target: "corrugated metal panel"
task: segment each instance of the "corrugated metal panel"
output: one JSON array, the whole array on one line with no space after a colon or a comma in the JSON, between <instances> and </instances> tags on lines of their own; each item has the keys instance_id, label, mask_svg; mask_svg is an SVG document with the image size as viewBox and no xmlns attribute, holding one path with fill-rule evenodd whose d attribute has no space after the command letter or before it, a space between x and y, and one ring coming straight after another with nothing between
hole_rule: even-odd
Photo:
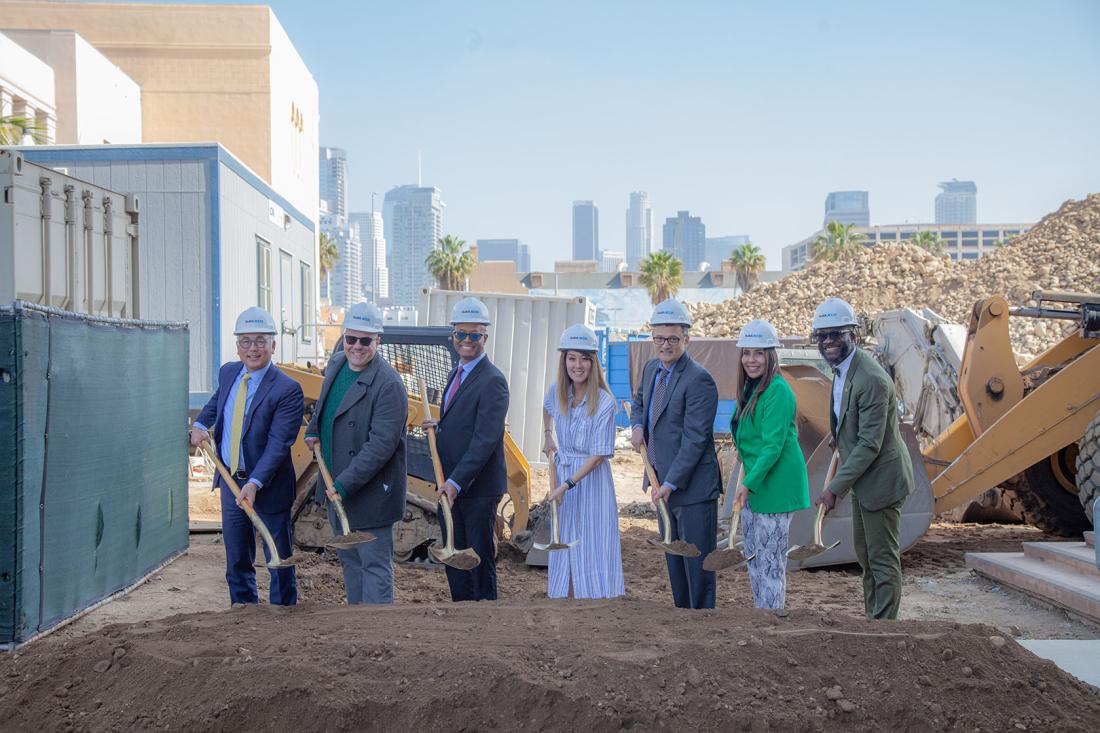
<instances>
[{"instance_id":1,"label":"corrugated metal panel","mask_svg":"<svg viewBox=\"0 0 1100 733\"><path fill-rule=\"evenodd\" d=\"M129 207L125 195L33 163L14 150L0 150L0 189L4 194L0 207L0 302L19 300L80 313L112 317L135 318L139 313L133 263L138 241L136 198Z\"/></svg>"},{"instance_id":2,"label":"corrugated metal panel","mask_svg":"<svg viewBox=\"0 0 1100 733\"><path fill-rule=\"evenodd\" d=\"M595 309L586 298L474 293L422 289L418 311L418 325L449 325L451 310L460 299L472 296L481 299L487 306L493 323L487 349L488 357L503 372L509 383L510 399L507 428L529 462L541 462L542 414L543 398L549 386L556 378L557 348L561 334L568 325L582 323L591 327L595 319Z\"/></svg>"}]
</instances>

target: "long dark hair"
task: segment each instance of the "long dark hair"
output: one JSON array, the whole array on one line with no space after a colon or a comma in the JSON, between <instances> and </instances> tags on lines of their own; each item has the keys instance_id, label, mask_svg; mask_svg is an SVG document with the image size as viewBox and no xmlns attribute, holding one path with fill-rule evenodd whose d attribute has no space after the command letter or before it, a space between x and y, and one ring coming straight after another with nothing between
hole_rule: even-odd
<instances>
[{"instance_id":1,"label":"long dark hair","mask_svg":"<svg viewBox=\"0 0 1100 733\"><path fill-rule=\"evenodd\" d=\"M766 357L766 368L751 396L747 403L743 404L745 388L749 379L739 355L738 362L737 395L737 404L736 419L741 420L747 414L753 417L758 398L768 387L771 381L779 373L779 363L776 348L764 349Z\"/></svg>"}]
</instances>

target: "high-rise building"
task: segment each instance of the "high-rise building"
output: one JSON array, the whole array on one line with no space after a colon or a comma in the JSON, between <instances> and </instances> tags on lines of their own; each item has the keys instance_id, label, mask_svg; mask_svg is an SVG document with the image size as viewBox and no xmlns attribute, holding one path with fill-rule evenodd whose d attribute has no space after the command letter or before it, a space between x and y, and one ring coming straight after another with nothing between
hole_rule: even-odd
<instances>
[{"instance_id":1,"label":"high-rise building","mask_svg":"<svg viewBox=\"0 0 1100 733\"><path fill-rule=\"evenodd\" d=\"M420 288L435 286L425 261L442 236L444 204L441 200L441 192L438 188L413 185L403 185L392 189L385 194L383 209L384 235L389 253L390 275L390 296L394 305L415 307L418 303Z\"/></svg>"},{"instance_id":2,"label":"high-rise building","mask_svg":"<svg viewBox=\"0 0 1100 733\"><path fill-rule=\"evenodd\" d=\"M677 259L682 260L684 271L697 271L705 256L705 243L706 239L705 226L699 217L690 215L689 211L678 211L676 217L667 217L663 229L663 249L673 254Z\"/></svg>"},{"instance_id":3,"label":"high-rise building","mask_svg":"<svg viewBox=\"0 0 1100 733\"><path fill-rule=\"evenodd\" d=\"M348 172L346 154L343 149L331 147L319 147L319 173L321 208L330 216L334 217L340 222L346 222L348 213L347 208L347 196Z\"/></svg>"},{"instance_id":4,"label":"high-rise building","mask_svg":"<svg viewBox=\"0 0 1100 733\"><path fill-rule=\"evenodd\" d=\"M626 238L625 257L628 270L634 271L638 270L638 263L653 251L654 235L654 224L653 211L650 205L648 194L642 190L630 193L629 206L626 212Z\"/></svg>"},{"instance_id":5,"label":"high-rise building","mask_svg":"<svg viewBox=\"0 0 1100 733\"><path fill-rule=\"evenodd\" d=\"M345 227L327 226L322 230L336 242L339 256L332 270L327 276L327 295L332 306L347 308L363 300L362 263L362 244L358 236L358 227Z\"/></svg>"},{"instance_id":6,"label":"high-rise building","mask_svg":"<svg viewBox=\"0 0 1100 733\"><path fill-rule=\"evenodd\" d=\"M574 201L572 219L573 224L572 251L574 260L597 260L599 256L599 242L598 209L593 201Z\"/></svg>"},{"instance_id":7,"label":"high-rise building","mask_svg":"<svg viewBox=\"0 0 1100 733\"><path fill-rule=\"evenodd\" d=\"M625 265L625 257L622 251L603 250L601 260L600 271L610 273L619 272Z\"/></svg>"},{"instance_id":8,"label":"high-rise building","mask_svg":"<svg viewBox=\"0 0 1100 733\"><path fill-rule=\"evenodd\" d=\"M729 235L717 237L707 237L705 241L705 260L708 264L708 271L721 271L721 262L729 259L734 249L751 241L749 235Z\"/></svg>"},{"instance_id":9,"label":"high-rise building","mask_svg":"<svg viewBox=\"0 0 1100 733\"><path fill-rule=\"evenodd\" d=\"M935 224L973 224L977 223L976 206L976 184L972 181L959 181L953 178L952 181L938 184L943 191L935 197Z\"/></svg>"},{"instance_id":10,"label":"high-rise building","mask_svg":"<svg viewBox=\"0 0 1100 733\"><path fill-rule=\"evenodd\" d=\"M386 244L382 213L377 211L349 213L349 222L352 229L358 231L358 237L362 244L362 285L364 298L374 303L385 302L389 297L389 271L386 260Z\"/></svg>"},{"instance_id":11,"label":"high-rise building","mask_svg":"<svg viewBox=\"0 0 1100 733\"><path fill-rule=\"evenodd\" d=\"M509 239L476 239L477 251L477 258L479 262L490 261L511 261L516 263L516 272L529 272L531 268L529 247L518 239Z\"/></svg>"},{"instance_id":12,"label":"high-rise building","mask_svg":"<svg viewBox=\"0 0 1100 733\"><path fill-rule=\"evenodd\" d=\"M837 191L828 193L826 199L823 226L827 225L829 221L836 221L841 224L865 227L869 225L869 195L867 191Z\"/></svg>"}]
</instances>

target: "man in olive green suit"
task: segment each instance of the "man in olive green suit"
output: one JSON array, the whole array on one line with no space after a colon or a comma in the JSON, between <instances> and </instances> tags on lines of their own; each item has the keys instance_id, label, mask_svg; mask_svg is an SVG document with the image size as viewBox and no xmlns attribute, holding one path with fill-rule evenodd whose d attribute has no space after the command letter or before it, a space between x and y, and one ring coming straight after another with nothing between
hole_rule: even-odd
<instances>
[{"instance_id":1,"label":"man in olive green suit","mask_svg":"<svg viewBox=\"0 0 1100 733\"><path fill-rule=\"evenodd\" d=\"M896 619L900 602L902 582L899 539L902 507L913 486L912 463L899 433L896 392L891 378L868 354L856 348L854 332L857 323L852 306L838 298L829 298L817 307L813 322L813 336L822 355L834 370L831 404L831 429L840 459L840 467L818 501L829 510L851 489L852 496L853 541L863 576L865 615L872 619Z\"/></svg>"}]
</instances>

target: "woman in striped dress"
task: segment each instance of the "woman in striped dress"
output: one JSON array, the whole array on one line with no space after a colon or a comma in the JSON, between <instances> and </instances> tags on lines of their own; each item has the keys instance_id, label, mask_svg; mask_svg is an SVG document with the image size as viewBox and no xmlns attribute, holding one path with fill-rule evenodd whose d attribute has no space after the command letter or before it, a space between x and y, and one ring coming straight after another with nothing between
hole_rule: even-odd
<instances>
[{"instance_id":1,"label":"woman in striped dress","mask_svg":"<svg viewBox=\"0 0 1100 733\"><path fill-rule=\"evenodd\" d=\"M544 453L555 456L558 485L551 492L550 500L559 502L560 540L564 543L580 540L574 548L549 552L548 595L552 598L610 598L624 594L617 504L609 460L614 452L616 406L596 354L597 342L594 332L583 325L573 325L563 333L559 347L560 357L557 382L547 393L544 403Z\"/></svg>"}]
</instances>

